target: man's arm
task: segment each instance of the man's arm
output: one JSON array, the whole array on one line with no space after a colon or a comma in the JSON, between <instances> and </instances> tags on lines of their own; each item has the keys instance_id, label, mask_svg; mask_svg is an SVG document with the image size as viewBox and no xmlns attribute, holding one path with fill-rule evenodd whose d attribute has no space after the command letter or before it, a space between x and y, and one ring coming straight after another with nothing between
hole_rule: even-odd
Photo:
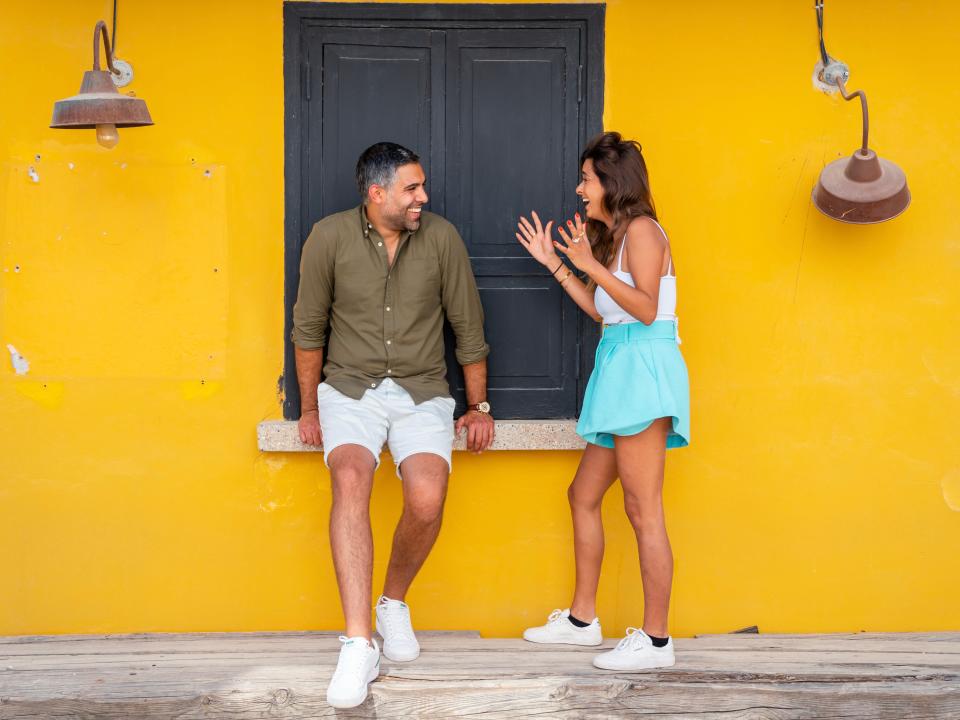
<instances>
[{"instance_id":1,"label":"man's arm","mask_svg":"<svg viewBox=\"0 0 960 720\"><path fill-rule=\"evenodd\" d=\"M460 417L455 426L455 431L458 435L463 428L467 427L467 450L478 453L484 451L492 444L494 438L495 424L491 414L468 409L466 413ZM463 365L467 402L468 406L487 401L487 367L486 358L474 363Z\"/></svg>"},{"instance_id":2,"label":"man's arm","mask_svg":"<svg viewBox=\"0 0 960 720\"><path fill-rule=\"evenodd\" d=\"M467 251L463 241L452 227L442 252L441 265L443 278L442 299L444 310L456 337L456 356L464 371L468 405L487 401L487 367L486 358L490 349L485 341L483 329L483 311ZM467 449L477 453L485 451L494 440L494 422L491 414L469 409L455 424L455 430L458 434L463 428L467 427Z\"/></svg>"},{"instance_id":3,"label":"man's arm","mask_svg":"<svg viewBox=\"0 0 960 720\"><path fill-rule=\"evenodd\" d=\"M291 338L295 346L295 362L301 401L301 417L299 423L300 441L313 445L321 445L322 437L319 422L317 392L323 366L324 348L330 307L333 299L333 274L335 255L334 237L322 237L318 223L313 229L305 244L301 258L298 297L293 313L293 329Z\"/></svg>"},{"instance_id":4,"label":"man's arm","mask_svg":"<svg viewBox=\"0 0 960 720\"><path fill-rule=\"evenodd\" d=\"M295 361L301 401L301 415L298 425L300 440L308 445L320 445L322 441L322 433L319 422L317 389L319 385L323 363L323 348L313 349L303 349L295 346Z\"/></svg>"}]
</instances>

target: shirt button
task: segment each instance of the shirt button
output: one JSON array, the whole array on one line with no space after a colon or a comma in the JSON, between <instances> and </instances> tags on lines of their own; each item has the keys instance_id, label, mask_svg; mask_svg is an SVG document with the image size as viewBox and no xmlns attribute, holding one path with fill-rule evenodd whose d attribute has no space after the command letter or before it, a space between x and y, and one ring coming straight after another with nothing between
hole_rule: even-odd
<instances>
[{"instance_id":1,"label":"shirt button","mask_svg":"<svg viewBox=\"0 0 960 720\"><path fill-rule=\"evenodd\" d=\"M382 246L383 244L382 242L378 242L378 247Z\"/></svg>"},{"instance_id":2,"label":"shirt button","mask_svg":"<svg viewBox=\"0 0 960 720\"><path fill-rule=\"evenodd\" d=\"M376 387L376 383L371 383L371 388L375 388Z\"/></svg>"},{"instance_id":3,"label":"shirt button","mask_svg":"<svg viewBox=\"0 0 960 720\"><path fill-rule=\"evenodd\" d=\"M391 311L391 307L390 306L386 306L386 311Z\"/></svg>"},{"instance_id":4,"label":"shirt button","mask_svg":"<svg viewBox=\"0 0 960 720\"><path fill-rule=\"evenodd\" d=\"M392 369L387 369L387 374L392 374Z\"/></svg>"},{"instance_id":5,"label":"shirt button","mask_svg":"<svg viewBox=\"0 0 960 720\"><path fill-rule=\"evenodd\" d=\"M391 345L392 343L392 341L388 339L386 342L387 345Z\"/></svg>"}]
</instances>

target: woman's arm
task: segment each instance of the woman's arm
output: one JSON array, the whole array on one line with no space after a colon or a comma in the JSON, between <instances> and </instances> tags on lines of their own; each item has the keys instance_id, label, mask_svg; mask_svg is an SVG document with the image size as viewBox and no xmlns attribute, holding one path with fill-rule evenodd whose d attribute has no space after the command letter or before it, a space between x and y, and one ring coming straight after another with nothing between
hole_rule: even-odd
<instances>
[{"instance_id":1,"label":"woman's arm","mask_svg":"<svg viewBox=\"0 0 960 720\"><path fill-rule=\"evenodd\" d=\"M659 281L666 244L666 240L653 221L646 218L635 218L628 227L625 241L626 263L637 287L632 287L618 278L607 268L595 259L588 245L584 248L582 243L573 243L560 228L560 234L569 243L565 246L555 242L556 247L610 295L613 300L630 315L649 325L656 319L659 296ZM579 227L573 227L572 232L582 232Z\"/></svg>"},{"instance_id":2,"label":"woman's arm","mask_svg":"<svg viewBox=\"0 0 960 720\"><path fill-rule=\"evenodd\" d=\"M600 322L602 319L596 309L594 298L594 292L588 289L586 284L580 280L574 272L569 270L566 265L556 275L563 288L576 304L595 321ZM569 272L569 277L565 274Z\"/></svg>"}]
</instances>

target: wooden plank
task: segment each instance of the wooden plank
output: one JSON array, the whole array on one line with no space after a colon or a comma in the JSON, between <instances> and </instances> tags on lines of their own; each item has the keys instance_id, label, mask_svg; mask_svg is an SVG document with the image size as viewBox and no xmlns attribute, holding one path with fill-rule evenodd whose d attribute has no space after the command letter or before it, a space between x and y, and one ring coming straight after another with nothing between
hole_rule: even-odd
<instances>
[{"instance_id":1,"label":"wooden plank","mask_svg":"<svg viewBox=\"0 0 960 720\"><path fill-rule=\"evenodd\" d=\"M641 716L648 718L723 718L783 720L821 718L943 720L960 717L960 695L955 684L925 683L905 687L892 683L850 685L797 683L757 684L648 682L617 678L589 681L546 675L535 680L471 681L428 689L421 683L383 679L373 684L370 698L358 709L336 712L323 701L325 683L291 683L285 679L252 679L227 687L203 688L191 695L159 697L146 702L121 693L95 699L67 698L28 702L6 697L0 704L0 718L6 720L61 717L132 718L228 718L237 719L273 717L295 718L340 717L373 718L509 717L602 718Z\"/></svg>"},{"instance_id":2,"label":"wooden plank","mask_svg":"<svg viewBox=\"0 0 960 720\"><path fill-rule=\"evenodd\" d=\"M336 714L345 717L556 717L737 718L776 720L784 718L960 718L960 652L954 650L959 634L816 636L720 636L677 640L678 667L646 673L611 673L593 668L589 661L597 649L534 645L515 639L480 640L475 634L422 633L423 656L414 663L383 662L383 675L372 685L371 697L361 708ZM228 634L0 638L0 720L28 718L311 718L335 715L323 698L339 649L335 633L246 633Z\"/></svg>"}]
</instances>

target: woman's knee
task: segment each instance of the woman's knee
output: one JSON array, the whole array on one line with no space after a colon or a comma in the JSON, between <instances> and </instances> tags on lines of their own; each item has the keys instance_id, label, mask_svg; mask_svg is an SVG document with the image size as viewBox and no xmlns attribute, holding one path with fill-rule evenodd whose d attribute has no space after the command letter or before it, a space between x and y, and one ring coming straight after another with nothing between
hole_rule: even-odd
<instances>
[{"instance_id":1,"label":"woman's knee","mask_svg":"<svg viewBox=\"0 0 960 720\"><path fill-rule=\"evenodd\" d=\"M589 511L598 510L602 502L603 495L598 495L594 492L590 492L577 483L576 479L569 485L567 493L569 504L573 510Z\"/></svg>"},{"instance_id":2,"label":"woman's knee","mask_svg":"<svg viewBox=\"0 0 960 720\"><path fill-rule=\"evenodd\" d=\"M624 510L631 524L637 531L658 530L664 526L664 519L662 502L659 497L643 498L634 493L624 492Z\"/></svg>"}]
</instances>

